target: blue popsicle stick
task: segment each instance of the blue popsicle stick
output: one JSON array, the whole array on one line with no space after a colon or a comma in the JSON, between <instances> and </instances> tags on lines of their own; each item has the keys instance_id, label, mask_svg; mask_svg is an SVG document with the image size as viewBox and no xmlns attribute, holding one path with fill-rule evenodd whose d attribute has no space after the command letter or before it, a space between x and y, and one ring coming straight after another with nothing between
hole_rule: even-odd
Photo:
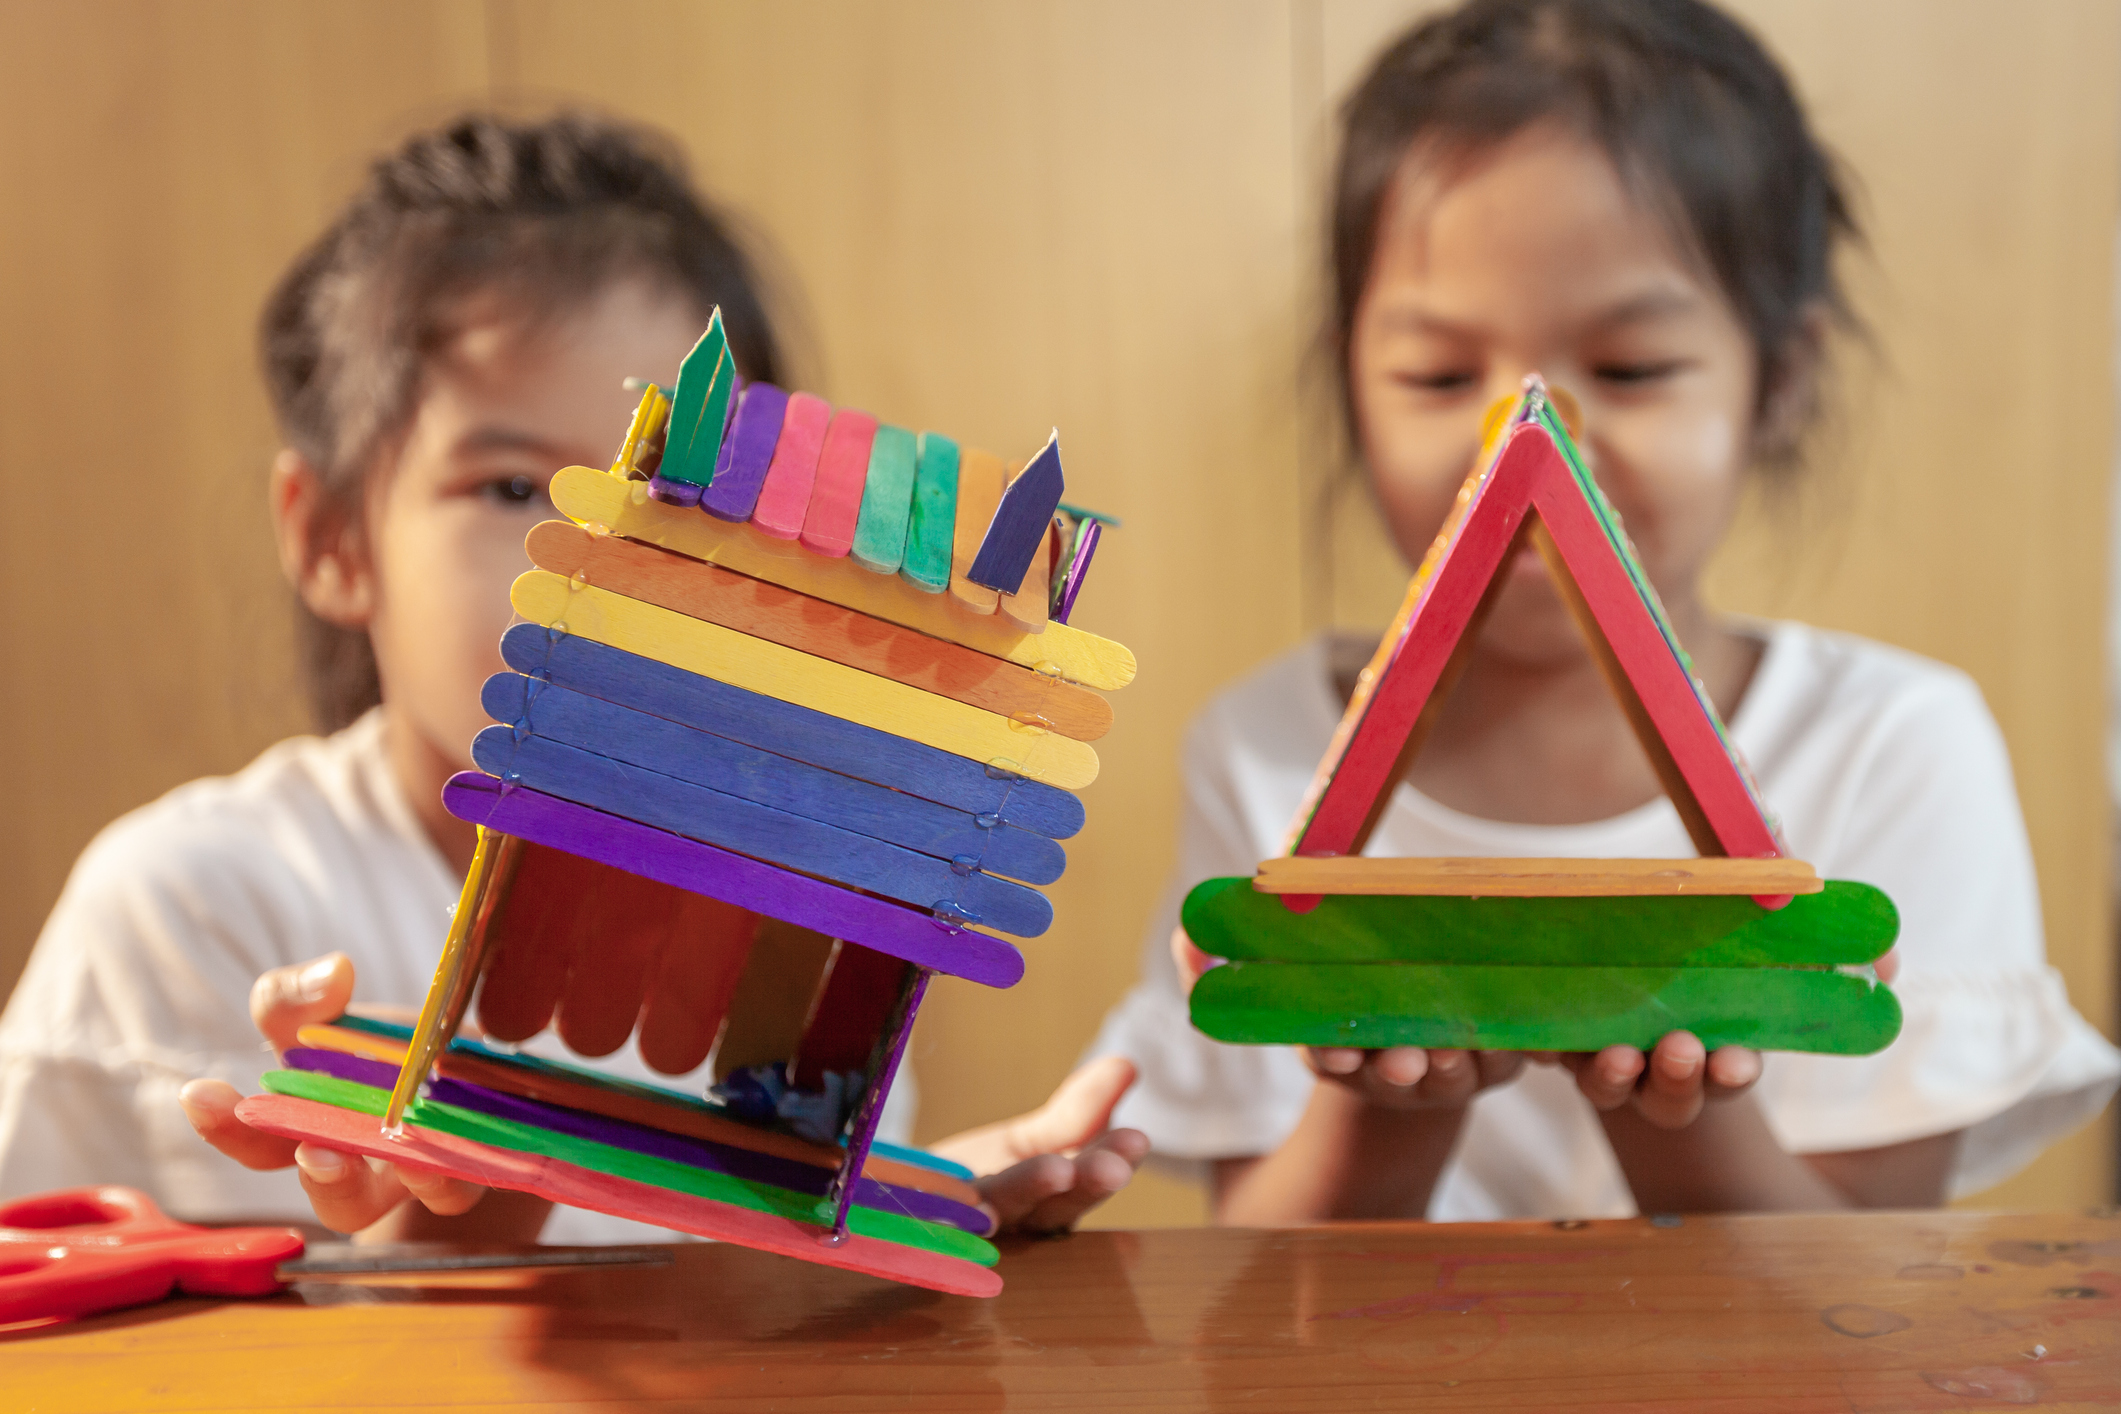
<instances>
[{"instance_id":1,"label":"blue popsicle stick","mask_svg":"<svg viewBox=\"0 0 2121 1414\"><path fill-rule=\"evenodd\" d=\"M973 814L742 744L549 683L537 683L513 672L490 677L482 697L488 712L510 728L526 726L531 734L944 859L973 858L982 870L1035 884L1050 884L1062 874L1066 861L1061 845L1043 836L998 822L984 828Z\"/></svg>"},{"instance_id":2,"label":"blue popsicle stick","mask_svg":"<svg viewBox=\"0 0 2121 1414\"><path fill-rule=\"evenodd\" d=\"M1047 530L1065 489L1056 433L1036 457L1009 483L966 575L971 581L1005 594L1014 593L1020 586L1032 560L1045 541Z\"/></svg>"},{"instance_id":3,"label":"blue popsicle stick","mask_svg":"<svg viewBox=\"0 0 2121 1414\"><path fill-rule=\"evenodd\" d=\"M540 625L518 624L506 631L501 646L504 660L516 671L729 739L869 781L978 815L992 814L1002 821L1058 840L1074 836L1084 825L1085 811L1078 797L1060 788L991 771L980 763L869 727L752 692L577 636L557 635ZM521 710L512 706L502 719L513 721Z\"/></svg>"},{"instance_id":4,"label":"blue popsicle stick","mask_svg":"<svg viewBox=\"0 0 2121 1414\"><path fill-rule=\"evenodd\" d=\"M534 736L517 742L510 727L491 727L480 733L473 743L474 762L503 781L782 866L924 908L948 903L964 910L984 926L1020 937L1037 937L1051 925L1052 904L1035 890L875 839Z\"/></svg>"}]
</instances>

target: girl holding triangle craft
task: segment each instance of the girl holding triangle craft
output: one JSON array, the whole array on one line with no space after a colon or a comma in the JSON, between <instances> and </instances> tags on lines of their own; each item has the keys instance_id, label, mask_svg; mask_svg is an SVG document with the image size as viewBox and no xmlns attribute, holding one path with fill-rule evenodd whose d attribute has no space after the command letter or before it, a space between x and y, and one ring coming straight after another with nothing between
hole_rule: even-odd
<instances>
[{"instance_id":1,"label":"girl holding triangle craft","mask_svg":"<svg viewBox=\"0 0 2121 1414\"><path fill-rule=\"evenodd\" d=\"M1116 1114L1171 1158L1205 1161L1221 1221L1273 1223L1372 1217L1620 1216L1629 1212L1929 1205L2000 1180L2106 1103L2121 1057L2074 1012L2044 955L2032 863L2002 741L1976 688L1960 673L1883 646L1790 623L1739 623L1709 612L1698 585L1748 479L1793 462L1818 394L1826 333L1847 316L1832 257L1857 231L1840 182L1774 62L1742 27L1699 0L1477 0L1420 24L1387 49L1349 101L1332 203L1332 341L1351 435L1400 551L1416 563L1444 523L1482 440L1482 413L1537 373L1581 404L1579 445L1622 518L1680 642L1798 859L1886 890L1902 913L1895 988L1906 1020L1896 1042L1867 1058L1706 1050L1687 1032L1583 1056L1222 1046L1188 1025L1186 991L1207 961L1175 925L1187 889L1277 856L1373 644L1315 639L1224 691L1189 735L1179 871L1146 944L1144 978L1110 1015L1094 1052L1129 1056L1142 1077ZM1458 681L1375 823L1367 853L1405 857L1680 858L1695 848L1538 555L1514 555Z\"/></svg>"}]
</instances>

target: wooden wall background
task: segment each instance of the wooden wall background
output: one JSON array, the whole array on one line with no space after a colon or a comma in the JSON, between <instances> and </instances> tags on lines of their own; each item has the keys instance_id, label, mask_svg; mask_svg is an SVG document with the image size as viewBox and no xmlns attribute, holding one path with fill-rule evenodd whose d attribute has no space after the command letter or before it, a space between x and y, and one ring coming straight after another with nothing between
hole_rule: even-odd
<instances>
[{"instance_id":1,"label":"wooden wall background","mask_svg":"<svg viewBox=\"0 0 2121 1414\"><path fill-rule=\"evenodd\" d=\"M1357 508L1317 509L1333 458L1299 374L1315 307L1314 252L1330 107L1378 44L1425 5L1399 0L875 0L773 4L664 0L0 0L0 652L0 986L11 985L74 855L103 822L194 775L231 770L303 721L260 493L273 444L250 339L263 291L386 143L465 104L587 102L676 131L712 192L751 217L793 294L809 387L913 425L942 425L997 448L1066 429L1075 495L1127 518L1085 597L1081 620L1139 653L1049 937L1031 945L1028 983L1007 994L945 986L915 1040L929 1136L1032 1104L1064 1073L1133 972L1140 928L1169 862L1178 732L1213 688L1325 621L1381 622L1403 575ZM2121 14L2106 1L1743 0L1736 6L1791 64L1824 132L1863 179L1876 254L1854 271L1880 353L1855 379L1840 453L1794 507L1759 506L1715 573L1721 603L1863 631L1961 665L1979 678L2010 739L2039 858L2053 954L2081 1008L2113 1032L2116 994L2103 752L2105 598L2114 368L2113 263L2121 153ZM1993 1196L2012 1203L2082 1203L2111 1193L2111 1131L2093 1130ZM1121 1224L1195 1219L1197 1195L1150 1177L1107 1213Z\"/></svg>"}]
</instances>

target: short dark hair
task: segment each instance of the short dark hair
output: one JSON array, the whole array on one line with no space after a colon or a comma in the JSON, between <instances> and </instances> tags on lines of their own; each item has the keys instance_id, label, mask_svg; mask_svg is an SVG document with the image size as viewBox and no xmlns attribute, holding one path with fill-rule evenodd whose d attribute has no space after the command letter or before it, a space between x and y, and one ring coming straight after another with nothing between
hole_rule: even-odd
<instances>
[{"instance_id":1,"label":"short dark hair","mask_svg":"<svg viewBox=\"0 0 2121 1414\"><path fill-rule=\"evenodd\" d=\"M532 318L564 313L621 278L646 278L690 299L702 315L720 305L735 361L748 379L777 381L783 364L759 273L728 222L692 185L678 146L662 133L571 111L529 122L473 112L411 138L373 164L364 185L330 225L288 268L266 302L259 325L263 373L282 439L314 467L345 515L359 516L363 486L413 412L425 361L452 337L467 295L492 291ZM304 609L300 626L305 674L319 728L335 730L380 701L380 683L366 634L329 625Z\"/></svg>"},{"instance_id":2,"label":"short dark hair","mask_svg":"<svg viewBox=\"0 0 2121 1414\"><path fill-rule=\"evenodd\" d=\"M1732 18L1700 0L1471 0L1415 26L1384 51L1342 108L1343 135L1330 210L1331 305L1326 331L1349 433L1360 444L1347 366L1354 317L1374 256L1382 207L1410 149L1422 143L1460 154L1498 143L1538 122L1560 122L1598 145L1629 184L1650 197L1682 242L1703 260L1751 337L1763 408L1808 317L1816 309L1852 328L1854 321L1832 260L1836 243L1861 237L1836 161L1814 137L1786 76L1754 36Z\"/></svg>"}]
</instances>

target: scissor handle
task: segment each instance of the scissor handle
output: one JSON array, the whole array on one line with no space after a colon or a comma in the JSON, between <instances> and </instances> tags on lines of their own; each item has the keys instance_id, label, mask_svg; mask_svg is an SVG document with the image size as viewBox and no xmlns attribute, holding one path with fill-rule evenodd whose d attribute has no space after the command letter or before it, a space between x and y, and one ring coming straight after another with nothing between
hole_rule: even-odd
<instances>
[{"instance_id":1,"label":"scissor handle","mask_svg":"<svg viewBox=\"0 0 2121 1414\"><path fill-rule=\"evenodd\" d=\"M51 1191L0 1204L0 1241L46 1242L61 1243L84 1235L84 1230L120 1228L179 1228L183 1226L166 1217L148 1195L132 1188L116 1185L101 1185Z\"/></svg>"}]
</instances>

